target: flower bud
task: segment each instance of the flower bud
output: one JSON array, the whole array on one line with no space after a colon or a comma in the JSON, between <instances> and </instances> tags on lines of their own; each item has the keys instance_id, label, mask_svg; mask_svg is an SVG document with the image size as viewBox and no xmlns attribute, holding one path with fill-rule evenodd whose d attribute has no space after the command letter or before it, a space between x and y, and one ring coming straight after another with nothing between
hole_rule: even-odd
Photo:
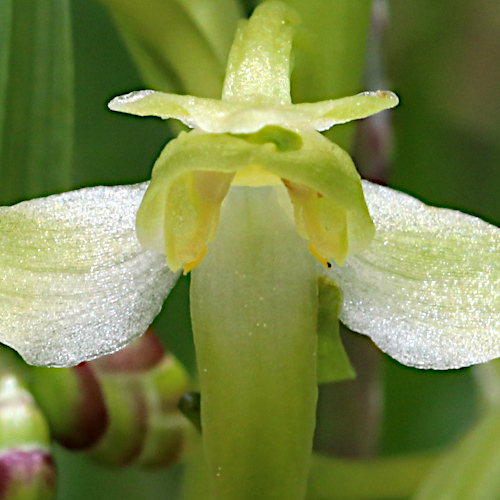
<instances>
[{"instance_id":1,"label":"flower bud","mask_svg":"<svg viewBox=\"0 0 500 500\"><path fill-rule=\"evenodd\" d=\"M0 375L0 500L50 500L53 496L55 489L55 473L53 461L49 450L50 440L47 423L32 396L18 377L12 373L5 373Z\"/></svg>"},{"instance_id":2,"label":"flower bud","mask_svg":"<svg viewBox=\"0 0 500 500\"><path fill-rule=\"evenodd\" d=\"M186 432L190 425L178 408L178 402L182 395L189 387L187 381L187 375L183 367L173 355L167 354L157 366L144 375L143 385L147 400L148 414L148 423L141 453L136 462L139 467L154 467L171 465L180 459L185 445Z\"/></svg>"},{"instance_id":3,"label":"flower bud","mask_svg":"<svg viewBox=\"0 0 500 500\"><path fill-rule=\"evenodd\" d=\"M38 402L48 421L52 437L65 447L71 449L85 449L95 444L103 435L107 427L107 413L100 385L88 363L84 363L72 368L33 368L30 372L30 386Z\"/></svg>"},{"instance_id":4,"label":"flower bud","mask_svg":"<svg viewBox=\"0 0 500 500\"><path fill-rule=\"evenodd\" d=\"M144 336L122 350L89 363L101 387L109 420L109 424L103 437L90 451L90 456L107 465L133 465L148 467L169 465L179 457L183 448L184 434L188 424L177 408L177 403L180 397L188 388L188 376L182 365L170 354L165 353L158 338L152 332L147 332Z\"/></svg>"}]
</instances>

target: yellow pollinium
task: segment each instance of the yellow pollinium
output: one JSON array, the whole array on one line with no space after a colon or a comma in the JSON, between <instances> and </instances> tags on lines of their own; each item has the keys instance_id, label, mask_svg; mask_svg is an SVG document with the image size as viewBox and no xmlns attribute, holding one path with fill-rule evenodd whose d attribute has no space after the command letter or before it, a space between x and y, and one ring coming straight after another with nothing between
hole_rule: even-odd
<instances>
[{"instance_id":1,"label":"yellow pollinium","mask_svg":"<svg viewBox=\"0 0 500 500\"><path fill-rule=\"evenodd\" d=\"M343 264L349 248L346 212L345 208L318 192L304 185L291 182L287 180L283 180L288 192L294 208L294 213L297 230L300 236L308 240L310 249L313 254L323 265L327 266L328 259L332 259L339 265Z\"/></svg>"},{"instance_id":2,"label":"yellow pollinium","mask_svg":"<svg viewBox=\"0 0 500 500\"><path fill-rule=\"evenodd\" d=\"M344 208L322 194L304 185L281 179L275 174L267 172L258 165L252 164L234 175L213 171L206 172L194 171L180 177L171 184L167 198L164 226L164 240L167 259L172 270L184 267L184 275L196 267L202 260L207 250L207 244L215 238L219 220L221 205L231 185L241 185L253 187L272 185L284 185L288 191L293 207L297 231L302 238L309 240L310 251L324 266L328 266L328 259L332 259L339 265L343 264L349 248L346 212Z\"/></svg>"}]
</instances>

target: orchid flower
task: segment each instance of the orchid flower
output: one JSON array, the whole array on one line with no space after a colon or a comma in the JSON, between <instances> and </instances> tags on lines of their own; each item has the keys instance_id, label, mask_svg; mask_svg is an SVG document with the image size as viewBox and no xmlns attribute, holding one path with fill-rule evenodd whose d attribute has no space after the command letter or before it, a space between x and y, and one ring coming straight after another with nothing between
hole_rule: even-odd
<instances>
[{"instance_id":1,"label":"orchid flower","mask_svg":"<svg viewBox=\"0 0 500 500\"><path fill-rule=\"evenodd\" d=\"M280 491L274 498L303 498L314 426L319 276L339 284L343 297L340 319L353 330L370 336L381 349L404 364L421 368L448 369L484 362L500 356L500 230L476 218L452 210L429 207L405 194L361 180L349 155L319 133L335 125L362 118L396 105L399 99L389 91L367 92L350 97L317 103L292 104L290 96L290 56L295 13L279 2L268 2L256 9L251 19L241 23L231 51L221 101L145 90L115 98L108 106L115 111L180 120L193 130L168 143L154 166L150 184L89 188L0 208L0 301L0 340L18 351L29 364L68 366L118 350L147 329L182 271L192 273L191 306L202 398L202 421L205 452L218 498L247 498L241 491Z\"/></svg>"},{"instance_id":2,"label":"orchid flower","mask_svg":"<svg viewBox=\"0 0 500 500\"><path fill-rule=\"evenodd\" d=\"M396 105L399 99L391 92L367 92L351 97L312 104L291 105L289 93L289 35L286 30L264 53L256 38L233 47L222 101L143 90L115 98L109 105L113 110L180 120L196 130L169 144L155 166L152 185L139 212L138 232L143 234L140 246L135 233L135 217L148 183L125 186L87 188L0 208L2 299L0 330L2 341L20 352L30 364L68 366L118 350L146 329L179 276L179 268L200 257L200 248L179 261L176 237L163 241L165 224L172 233L183 221L165 220L164 199L148 221L147 209L154 203L156 177L176 179L190 169L209 196L215 196L218 206L203 206L196 231L203 232L210 217L213 227L201 246L216 235L216 213L229 185L286 184L294 204L298 231L309 238L315 256L343 263L345 251L322 249L323 236L335 234L320 217L336 213L328 207L315 208L308 196L319 193L338 205L357 206L359 213L347 215L365 224L349 242L347 263L323 271L336 279L344 292L343 322L357 332L369 335L383 350L406 365L437 369L458 368L500 357L499 229L477 218L452 210L429 207L408 195L359 179L346 153L314 132L369 115ZM375 238L365 210L361 188L376 229ZM169 268L161 254L169 255ZM315 232L314 223L324 226Z\"/></svg>"}]
</instances>

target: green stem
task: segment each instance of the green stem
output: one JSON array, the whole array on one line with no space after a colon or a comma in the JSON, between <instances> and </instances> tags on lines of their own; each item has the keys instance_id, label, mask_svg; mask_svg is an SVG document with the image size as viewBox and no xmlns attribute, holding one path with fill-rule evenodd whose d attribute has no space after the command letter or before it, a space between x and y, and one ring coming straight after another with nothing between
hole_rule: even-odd
<instances>
[{"instance_id":1,"label":"green stem","mask_svg":"<svg viewBox=\"0 0 500 500\"><path fill-rule=\"evenodd\" d=\"M233 187L223 205L219 233L201 264L192 272L191 295L191 310L201 389L202 437L215 499L220 500L249 499L300 500L304 498L313 437L317 393L316 370L316 329L318 296L316 262L307 249L307 243L297 235L292 218L283 208L274 188Z\"/></svg>"}]
</instances>

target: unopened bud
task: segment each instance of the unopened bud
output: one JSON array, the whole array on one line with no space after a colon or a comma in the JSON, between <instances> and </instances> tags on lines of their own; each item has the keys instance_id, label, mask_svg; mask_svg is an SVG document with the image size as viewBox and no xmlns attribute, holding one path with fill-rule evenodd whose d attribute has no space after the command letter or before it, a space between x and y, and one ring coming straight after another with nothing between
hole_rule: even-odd
<instances>
[{"instance_id":1,"label":"unopened bud","mask_svg":"<svg viewBox=\"0 0 500 500\"><path fill-rule=\"evenodd\" d=\"M91 456L101 462L110 465L133 465L150 467L170 464L179 457L183 447L184 433L188 424L177 408L178 398L188 389L188 376L182 365L171 355L165 353L158 338L152 332L148 332L134 343L118 352L89 363L101 385L109 419L109 424L103 437L90 452Z\"/></svg>"},{"instance_id":2,"label":"unopened bud","mask_svg":"<svg viewBox=\"0 0 500 500\"><path fill-rule=\"evenodd\" d=\"M101 373L129 373L144 372L155 367L159 363L164 359L165 352L160 340L150 329L135 341L124 348L112 354L101 357L91 362L91 365L94 370Z\"/></svg>"},{"instance_id":3,"label":"unopened bud","mask_svg":"<svg viewBox=\"0 0 500 500\"><path fill-rule=\"evenodd\" d=\"M173 464L181 458L184 449L187 429L189 424L178 408L178 402L184 392L189 388L187 374L184 368L174 356L166 355L156 367L144 375L143 382L148 404L148 424L141 454L136 462L137 466L150 467L167 466Z\"/></svg>"},{"instance_id":4,"label":"unopened bud","mask_svg":"<svg viewBox=\"0 0 500 500\"><path fill-rule=\"evenodd\" d=\"M50 441L48 426L33 397L18 377L12 373L2 373L0 377L0 500L48 500L52 498L55 490L55 472L52 458L49 451Z\"/></svg>"},{"instance_id":5,"label":"unopened bud","mask_svg":"<svg viewBox=\"0 0 500 500\"><path fill-rule=\"evenodd\" d=\"M103 435L107 427L107 413L100 385L88 363L83 363L73 368L33 368L30 372L30 386L49 423L52 437L64 446L70 449L85 449L94 445Z\"/></svg>"}]
</instances>

